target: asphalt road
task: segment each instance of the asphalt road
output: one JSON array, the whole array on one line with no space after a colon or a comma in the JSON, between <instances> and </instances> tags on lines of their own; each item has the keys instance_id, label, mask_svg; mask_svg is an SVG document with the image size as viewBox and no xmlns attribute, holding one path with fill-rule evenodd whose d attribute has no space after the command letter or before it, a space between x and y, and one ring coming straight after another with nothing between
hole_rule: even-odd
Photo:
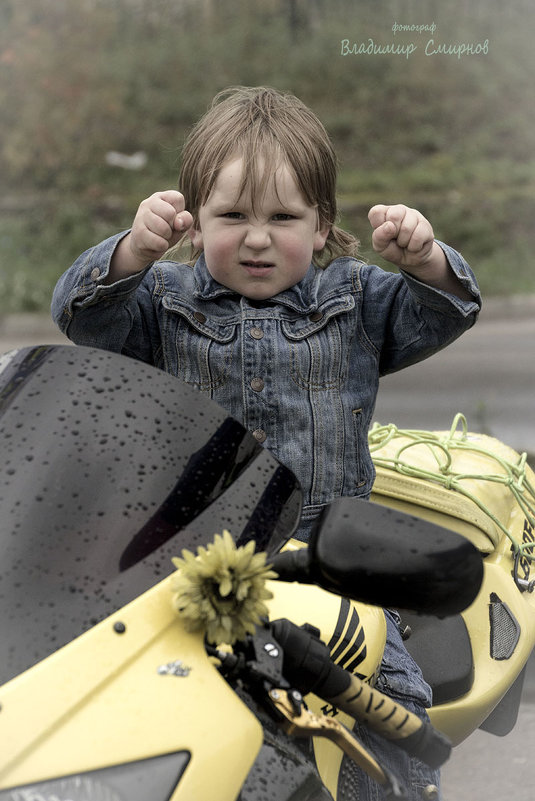
<instances>
[{"instance_id":1,"label":"asphalt road","mask_svg":"<svg viewBox=\"0 0 535 801\"><path fill-rule=\"evenodd\" d=\"M393 422L402 427L442 430L448 428L456 412L461 412L466 416L471 430L482 431L498 438L517 450L535 454L535 299L529 298L505 303L489 302L476 325L450 346L426 361L384 378L381 382L375 418L382 423Z\"/></svg>"},{"instance_id":2,"label":"asphalt road","mask_svg":"<svg viewBox=\"0 0 535 801\"><path fill-rule=\"evenodd\" d=\"M535 704L524 702L521 707L517 724L510 734L502 738L480 731L475 732L463 743L455 748L451 760L442 768L442 781L443 801L515 801L534 801L535 795L534 779L531 772L533 755L535 746Z\"/></svg>"},{"instance_id":3,"label":"asphalt road","mask_svg":"<svg viewBox=\"0 0 535 801\"><path fill-rule=\"evenodd\" d=\"M381 423L393 422L401 427L437 430L448 429L456 412L462 412L468 420L469 429L492 434L520 452L528 451L531 465L535 466L535 304L533 297L487 304L476 326L445 350L425 362L382 379L375 417ZM533 656L529 664L517 725L509 735L501 738L478 730L456 749L442 771L443 801L505 801L511 797L516 801L535 801L535 785L531 770L531 758L535 750L535 662Z\"/></svg>"},{"instance_id":4,"label":"asphalt road","mask_svg":"<svg viewBox=\"0 0 535 801\"><path fill-rule=\"evenodd\" d=\"M471 430L483 431L499 438L517 450L535 454L535 298L516 298L487 304L477 325L449 348L425 362L382 379L375 417L381 423L393 422L402 427L447 430L456 412L464 412ZM531 661L516 729L503 739L478 731L457 748L442 772L444 801L504 801L512 795L516 801L534 801L535 795L531 773L531 756L535 750L535 663ZM0 352L32 344L68 343L47 318L30 316L0 318Z\"/></svg>"}]
</instances>

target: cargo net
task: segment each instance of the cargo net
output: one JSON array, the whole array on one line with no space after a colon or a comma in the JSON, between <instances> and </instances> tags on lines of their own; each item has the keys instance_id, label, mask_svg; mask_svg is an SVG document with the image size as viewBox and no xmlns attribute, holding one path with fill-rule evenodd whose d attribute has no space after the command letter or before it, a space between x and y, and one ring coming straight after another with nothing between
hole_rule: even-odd
<instances>
[{"instance_id":1,"label":"cargo net","mask_svg":"<svg viewBox=\"0 0 535 801\"><path fill-rule=\"evenodd\" d=\"M511 541L514 555L535 561L533 541L519 542L504 522L498 518L484 501L465 484L467 480L479 482L493 482L506 487L524 514L531 528L535 533L535 486L529 479L529 473L533 474L527 462L527 453L518 454L510 448L502 447L504 453L499 454L482 445L478 445L469 435L467 421L463 414L459 413L455 416L449 432L399 429L395 424L382 425L375 422L369 432L369 444L374 464L406 476L436 483L446 489L455 491L470 499ZM460 472L454 468L452 453L462 451L480 454L498 467L497 472ZM422 468L406 457L412 447L426 445L436 461L436 469ZM387 455L376 453L397 438L404 439L397 451L389 450L395 455ZM481 440L492 442L492 438L482 435ZM512 458L508 459L505 453L511 454Z\"/></svg>"}]
</instances>

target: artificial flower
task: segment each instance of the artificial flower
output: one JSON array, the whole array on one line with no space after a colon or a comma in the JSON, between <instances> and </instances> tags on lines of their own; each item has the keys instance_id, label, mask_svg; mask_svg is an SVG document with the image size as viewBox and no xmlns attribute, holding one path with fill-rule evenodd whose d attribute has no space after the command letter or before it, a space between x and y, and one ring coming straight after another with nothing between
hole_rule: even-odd
<instances>
[{"instance_id":1,"label":"artificial flower","mask_svg":"<svg viewBox=\"0 0 535 801\"><path fill-rule=\"evenodd\" d=\"M197 556L187 550L182 550L182 558L175 557L172 561L178 571L173 582L173 604L179 613L187 630L192 632L204 630L208 641L215 644L224 643L232 644L244 638L247 633L254 633L256 626L268 612L265 601L272 597L272 593L265 586L267 579L275 578L276 574L266 564L266 556L264 552L255 553L255 542L250 540L245 546L237 547L228 531L224 530L222 536L216 533L214 541L205 547L201 546L197 549Z\"/></svg>"}]
</instances>

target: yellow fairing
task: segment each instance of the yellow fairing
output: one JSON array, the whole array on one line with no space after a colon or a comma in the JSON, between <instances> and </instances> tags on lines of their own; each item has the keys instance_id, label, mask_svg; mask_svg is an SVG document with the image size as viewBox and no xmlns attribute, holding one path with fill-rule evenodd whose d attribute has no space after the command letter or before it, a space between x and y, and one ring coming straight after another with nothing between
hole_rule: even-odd
<instances>
[{"instance_id":1,"label":"yellow fairing","mask_svg":"<svg viewBox=\"0 0 535 801\"><path fill-rule=\"evenodd\" d=\"M450 431L402 431L393 426L375 426L370 433L370 445L377 472L371 500L423 518L456 531L470 540L480 551L484 560L484 581L476 600L463 614L471 642L474 667L473 684L469 692L454 701L435 706L430 711L431 722L457 745L479 726L496 706L524 667L535 643L535 592L521 590L514 582L514 552L517 547L529 546L521 561L521 577L528 582L535 579L532 544L535 540L535 475L523 456L493 437L467 431L464 417L457 414ZM489 611L495 595L505 605L519 626L520 636L509 658L493 658L491 651L492 634Z\"/></svg>"},{"instance_id":2,"label":"yellow fairing","mask_svg":"<svg viewBox=\"0 0 535 801\"><path fill-rule=\"evenodd\" d=\"M507 691L528 660L534 644L535 618L535 599L532 593L520 593L511 579L513 564L510 554L497 551L485 559L484 581L480 593L474 602L462 615L469 631L475 668L471 691L452 702L434 706L430 711L431 723L449 737L455 746L471 734L489 715ZM490 649L490 638L489 601L492 593L496 594L512 613L524 635L520 637L510 658L504 660L492 659ZM532 566L531 573L535 577Z\"/></svg>"},{"instance_id":3,"label":"yellow fairing","mask_svg":"<svg viewBox=\"0 0 535 801\"><path fill-rule=\"evenodd\" d=\"M270 619L287 618L297 625L309 623L319 629L321 640L329 646L332 660L344 668L368 681L373 681L382 660L386 636L386 623L382 609L364 604L351 601L312 585L276 582L267 584L274 597L268 604ZM303 542L291 539L284 549L293 549L303 547Z\"/></svg>"},{"instance_id":4,"label":"yellow fairing","mask_svg":"<svg viewBox=\"0 0 535 801\"><path fill-rule=\"evenodd\" d=\"M524 471L527 479L533 484L534 474L527 464L522 465L522 457L510 447L490 436L457 429L457 421L467 422L458 414L450 431L400 431L394 426L374 426L370 433L371 451L377 474L370 500L419 516L457 532L468 538L484 554L491 553L498 547L504 533L499 525L509 530L520 510L512 490L519 481L519 470ZM526 488L520 485L518 491L521 496Z\"/></svg>"},{"instance_id":5,"label":"yellow fairing","mask_svg":"<svg viewBox=\"0 0 535 801\"><path fill-rule=\"evenodd\" d=\"M246 708L207 659L201 636L187 633L172 607L169 577L109 618L7 684L0 691L2 710L0 717L0 789L18 786L185 750L192 756L179 785L180 798L216 798L220 801L235 801L234 790L244 782L262 744L262 729L255 716ZM271 618L289 617L298 625L308 622L318 627L338 663L372 680L380 664L385 640L385 619L381 610L348 601L314 587L269 582L274 596L269 605ZM315 746L321 776L336 798L336 786L342 751L320 738ZM326 703L310 695L306 701L318 713ZM341 715L351 728L352 719Z\"/></svg>"},{"instance_id":6,"label":"yellow fairing","mask_svg":"<svg viewBox=\"0 0 535 801\"><path fill-rule=\"evenodd\" d=\"M320 629L322 640L330 645L331 654L337 663L373 682L381 662L386 638L386 623L383 611L378 608L346 600L315 587L295 584L285 584L273 582L269 587L274 593L273 601L269 602L270 618L287 617L298 625L310 623ZM313 738L316 763L323 782L336 800L339 774L343 753L339 747L323 738ZM334 710L322 700L313 695L307 695L306 701L311 710L318 714L333 714ZM336 710L336 719L351 730L354 724L354 719Z\"/></svg>"},{"instance_id":7,"label":"yellow fairing","mask_svg":"<svg viewBox=\"0 0 535 801\"><path fill-rule=\"evenodd\" d=\"M220 801L235 801L235 788L244 781L262 743L261 725L219 675L206 656L201 636L186 633L172 607L168 578L130 604L42 662L5 685L0 691L0 789L186 749L192 756L179 785L182 799L216 798ZM126 627L122 634L114 629L116 622Z\"/></svg>"}]
</instances>

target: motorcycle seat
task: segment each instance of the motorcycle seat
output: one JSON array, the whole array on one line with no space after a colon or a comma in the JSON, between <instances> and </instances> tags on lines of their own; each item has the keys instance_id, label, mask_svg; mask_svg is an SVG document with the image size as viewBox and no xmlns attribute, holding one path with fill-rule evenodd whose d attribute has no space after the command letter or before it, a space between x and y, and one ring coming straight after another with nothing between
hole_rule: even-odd
<instances>
[{"instance_id":1,"label":"motorcycle seat","mask_svg":"<svg viewBox=\"0 0 535 801\"><path fill-rule=\"evenodd\" d=\"M410 626L410 634L405 642L407 650L421 668L424 678L433 690L433 705L445 703L460 697L470 690L473 680L473 659L469 635L464 620L460 614L442 618L430 615L419 615L415 613L402 612L402 627Z\"/></svg>"}]
</instances>

